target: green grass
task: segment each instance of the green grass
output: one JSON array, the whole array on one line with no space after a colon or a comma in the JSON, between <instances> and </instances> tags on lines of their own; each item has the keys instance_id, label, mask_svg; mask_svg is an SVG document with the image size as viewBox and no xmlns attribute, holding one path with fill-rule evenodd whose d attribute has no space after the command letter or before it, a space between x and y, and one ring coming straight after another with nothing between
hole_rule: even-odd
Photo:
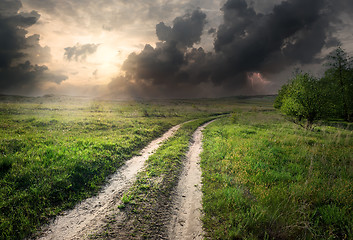
<instances>
[{"instance_id":1,"label":"green grass","mask_svg":"<svg viewBox=\"0 0 353 240\"><path fill-rule=\"evenodd\" d=\"M176 134L162 145L147 161L145 170L139 173L135 182L131 188L122 197L123 206L119 204L118 209L124 209L127 219L122 223L116 223L123 225L114 228L110 233L108 226L104 233L99 235L99 239L110 239L116 237L138 239L142 238L151 239L156 239L160 236L166 235L166 229L164 224L169 221L171 204L171 193L178 181L184 158L189 146L190 139L193 133L199 126L214 118L205 118L198 120L183 124ZM120 229L117 236L116 229ZM126 227L126 222L130 223Z\"/></svg>"},{"instance_id":2,"label":"green grass","mask_svg":"<svg viewBox=\"0 0 353 240\"><path fill-rule=\"evenodd\" d=\"M314 131L307 131L282 119L276 112L244 111L228 118L219 120L209 126L204 133L204 148L201 165L203 172L203 204L204 212L203 223L209 239L353 239L353 136L350 130L326 126L317 126Z\"/></svg>"},{"instance_id":3,"label":"green grass","mask_svg":"<svg viewBox=\"0 0 353 240\"><path fill-rule=\"evenodd\" d=\"M61 211L72 207L78 202L96 193L107 177L123 164L125 160L129 158L150 141L160 135L173 125L187 120L231 111L233 104L210 101L196 103L191 101L151 101L147 102L94 100L70 97L47 97L29 98L23 97L1 96L0 101L0 239L20 239L35 233L40 226Z\"/></svg>"}]
</instances>

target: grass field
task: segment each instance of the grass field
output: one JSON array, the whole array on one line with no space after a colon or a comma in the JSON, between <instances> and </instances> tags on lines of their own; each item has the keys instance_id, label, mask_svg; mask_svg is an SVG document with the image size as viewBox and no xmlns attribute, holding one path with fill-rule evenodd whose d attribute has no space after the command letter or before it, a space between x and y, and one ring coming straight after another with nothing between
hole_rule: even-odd
<instances>
[{"instance_id":1,"label":"grass field","mask_svg":"<svg viewBox=\"0 0 353 240\"><path fill-rule=\"evenodd\" d=\"M51 96L35 98L0 96L0 103L0 239L21 239L36 231L38 227L49 219L65 209L73 207L79 201L95 193L108 175L112 173L123 164L126 159L130 157L150 141L160 135L173 125L187 120L231 111L231 104L209 102L205 103L183 100L165 102L151 101L143 103L135 101L123 102L116 101L92 100L82 98L60 97Z\"/></svg>"},{"instance_id":2,"label":"grass field","mask_svg":"<svg viewBox=\"0 0 353 240\"><path fill-rule=\"evenodd\" d=\"M170 192L175 185L184 155L192 132L210 117L226 113L231 113L228 117L224 117L211 124L204 132L204 151L202 155L203 185L204 228L209 239L353 239L353 147L352 124L333 122L327 122L315 127L314 131L308 131L286 120L273 109L273 97L188 100L150 101L123 101L93 100L82 98L48 96L35 98L0 96L0 239L22 239L36 232L42 224L65 209L71 208L80 201L96 193L109 175L114 172L129 158L149 142L174 125L192 119L200 119L184 126L148 160L146 169L139 174L137 181L123 197L121 206L117 206L133 213L131 220L136 222L136 227L131 233L141 237L149 237L158 232L158 209L169 203ZM92 237L108 238L115 235L107 227L104 232ZM155 222L156 229L151 230Z\"/></svg>"},{"instance_id":3,"label":"grass field","mask_svg":"<svg viewBox=\"0 0 353 240\"><path fill-rule=\"evenodd\" d=\"M204 133L204 151L202 155L203 185L204 228L207 232L207 237L211 239L353 239L353 133L350 129L351 125L344 124L344 128L327 126L316 126L314 131L308 131L283 119L278 113L272 111L250 110L239 112L226 119L222 119L210 125Z\"/></svg>"}]
</instances>

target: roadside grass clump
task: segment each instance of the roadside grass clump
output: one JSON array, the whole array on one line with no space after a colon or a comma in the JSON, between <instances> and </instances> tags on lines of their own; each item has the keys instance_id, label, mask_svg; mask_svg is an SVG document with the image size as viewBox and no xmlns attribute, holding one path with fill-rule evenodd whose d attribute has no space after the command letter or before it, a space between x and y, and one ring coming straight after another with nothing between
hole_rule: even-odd
<instances>
[{"instance_id":1,"label":"roadside grass clump","mask_svg":"<svg viewBox=\"0 0 353 240\"><path fill-rule=\"evenodd\" d=\"M193 121L183 124L176 134L162 145L158 149L147 161L145 170L139 173L135 182L131 188L124 194L121 200L125 207L119 204L118 208L123 209L123 213L126 218L123 223L117 222L112 231L107 235L108 228L104 230L104 234L95 234L95 238L112 239L110 238L118 237L122 239L127 238L138 239L142 238L151 239L158 239L162 236L166 236L167 232L165 224L170 219L171 197L172 191L176 185L183 165L183 161L189 146L190 139L194 131L202 124L209 121L214 118L204 118L202 119Z\"/></svg>"},{"instance_id":2,"label":"roadside grass clump","mask_svg":"<svg viewBox=\"0 0 353 240\"><path fill-rule=\"evenodd\" d=\"M203 204L204 214L203 221L207 239L353 239L353 133L349 130L328 126L317 126L314 131L307 131L289 122L284 121L276 112L255 112L243 112L235 123L231 117L222 119L209 125L204 132L204 150L202 154L201 166L203 173Z\"/></svg>"}]
</instances>

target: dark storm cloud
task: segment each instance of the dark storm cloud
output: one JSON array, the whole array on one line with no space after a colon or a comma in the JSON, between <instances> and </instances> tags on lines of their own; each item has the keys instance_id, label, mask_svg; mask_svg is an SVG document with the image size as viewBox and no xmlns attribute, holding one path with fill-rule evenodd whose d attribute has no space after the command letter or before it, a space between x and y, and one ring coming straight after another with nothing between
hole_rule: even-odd
<instances>
[{"instance_id":1,"label":"dark storm cloud","mask_svg":"<svg viewBox=\"0 0 353 240\"><path fill-rule=\"evenodd\" d=\"M2 79L0 83L0 90L6 90L5 94L6 93L17 94L24 94L28 95L36 91L40 87L43 82L49 81L54 82L58 84L67 78L65 76L53 74L49 72L46 66L33 65L28 61L17 65L13 67L9 67L4 71L0 71L0 79Z\"/></svg>"},{"instance_id":2,"label":"dark storm cloud","mask_svg":"<svg viewBox=\"0 0 353 240\"><path fill-rule=\"evenodd\" d=\"M206 22L206 16L202 11L196 10L191 14L187 14L182 17L178 17L174 19L173 23L173 27L166 26L163 22L156 25L156 33L159 40L164 41L168 43L171 42L175 42L181 46L192 47L194 43L200 42L203 29Z\"/></svg>"},{"instance_id":3,"label":"dark storm cloud","mask_svg":"<svg viewBox=\"0 0 353 240\"><path fill-rule=\"evenodd\" d=\"M325 46L328 37L331 30L329 26L329 15L325 11L326 4L324 0L311 0L313 1L299 0L285 1L280 4L275 6L272 13L268 14L258 14L243 0L230 0L223 6L224 16L224 23L219 27L215 44L215 49L217 53L222 54L226 57L228 64L235 66L228 70L231 75L238 72L255 71L273 71L271 65L277 65L297 63L309 63L315 61L316 54L320 53L321 49Z\"/></svg>"},{"instance_id":4,"label":"dark storm cloud","mask_svg":"<svg viewBox=\"0 0 353 240\"><path fill-rule=\"evenodd\" d=\"M211 28L208 30L208 34L215 34L217 30L215 28Z\"/></svg>"},{"instance_id":5,"label":"dark storm cloud","mask_svg":"<svg viewBox=\"0 0 353 240\"><path fill-rule=\"evenodd\" d=\"M175 19L172 26L167 26L162 22L156 25L156 35L161 42L157 43L155 48L147 44L140 54L132 53L122 66L126 75L116 79L111 83L112 89L126 84L125 90L136 96L174 96L178 97L183 96L189 97L202 91L209 92L212 87L223 89L220 94L225 95L239 93L252 87L249 83L249 77L254 72L259 72L265 75L276 74L291 66L321 63L323 59L320 55L322 50L334 46L339 42L335 35L336 30L335 25L340 24L339 15L345 11L350 14L353 6L349 1L343 1L335 7L331 6L331 2L324 0L293 0L283 1L273 7L272 11L266 12L258 12L244 0L228 0L222 8L224 18L223 22L216 31L209 31L209 34L215 33L214 52L206 52L201 48L196 49L192 46L199 41L206 22L205 14L198 10L190 14ZM211 88L205 90L205 86Z\"/></svg>"},{"instance_id":6,"label":"dark storm cloud","mask_svg":"<svg viewBox=\"0 0 353 240\"><path fill-rule=\"evenodd\" d=\"M347 0L342 0L340 1L333 1L329 3L330 8L336 9L336 11L343 11L350 15L353 15L353 1Z\"/></svg>"},{"instance_id":7,"label":"dark storm cloud","mask_svg":"<svg viewBox=\"0 0 353 240\"><path fill-rule=\"evenodd\" d=\"M182 68L189 63L185 56L187 47L191 47L195 43L199 42L205 23L206 15L200 11L196 10L190 14L187 14L182 17L175 18L173 27L166 26L163 22L157 24L156 29L157 36L161 42L156 43L156 48L154 48L150 45L146 45L142 52L139 54L132 53L124 63L122 68L133 78L144 82L148 81L151 84L164 84L168 82L173 84L176 81L184 79Z\"/></svg>"},{"instance_id":8,"label":"dark storm cloud","mask_svg":"<svg viewBox=\"0 0 353 240\"><path fill-rule=\"evenodd\" d=\"M344 12L351 12L344 3L349 1L339 1L347 8L337 6L333 9L331 1L321 0L314 0L310 1L302 0L292 0L284 1L277 5L274 5L273 9L269 14L258 13L243 0L228 0L222 9L224 13L224 23L218 28L217 35L215 42L215 50L217 54L224 56L226 68L221 69L225 77L217 79L213 78L214 81L229 81L241 83L245 83L248 79L239 77L231 79L234 76L250 72L260 72L266 76L276 74L289 67L296 65L304 66L308 64L321 64L324 59L321 55L322 50L335 46L340 42L335 36L337 31L334 25L340 22L339 16Z\"/></svg>"},{"instance_id":9,"label":"dark storm cloud","mask_svg":"<svg viewBox=\"0 0 353 240\"><path fill-rule=\"evenodd\" d=\"M73 47L68 47L63 50L65 50L64 57L69 61L73 60L78 61L82 61L86 59L88 55L90 55L96 52L99 45L100 44L86 44L82 45L78 43Z\"/></svg>"},{"instance_id":10,"label":"dark storm cloud","mask_svg":"<svg viewBox=\"0 0 353 240\"><path fill-rule=\"evenodd\" d=\"M50 62L51 60L50 48L47 46L43 47L39 45L40 35L38 34L34 34L29 36L26 38L27 45L30 46L24 50L24 53L31 58L30 59L32 64L41 64Z\"/></svg>"},{"instance_id":11,"label":"dark storm cloud","mask_svg":"<svg viewBox=\"0 0 353 240\"><path fill-rule=\"evenodd\" d=\"M35 89L42 83L46 81L60 82L66 78L63 76L57 76L48 72L48 68L45 66L34 65L30 61L32 57L40 56L42 55L48 59L49 49L43 48L39 45L39 35L26 36L27 32L25 28L29 27L36 23L40 16L36 11L25 13L18 12L22 5L19 0L6 0L0 2L0 92L7 93L5 92L30 94L31 90ZM35 62L39 62L39 60L35 60Z\"/></svg>"},{"instance_id":12,"label":"dark storm cloud","mask_svg":"<svg viewBox=\"0 0 353 240\"><path fill-rule=\"evenodd\" d=\"M120 77L114 80L111 86L120 87L117 83L122 81L127 83L127 91L136 96L158 96L171 97L176 92L184 94L192 84L190 81L190 73L188 69L190 63L195 61L200 62L196 59L198 54L192 52L198 50L192 49L191 52L187 49L200 41L204 26L206 23L206 15L198 9L190 13L175 19L172 27L167 26L162 22L156 25L156 34L161 42L156 43L155 48L147 44L140 54L131 53L121 68L127 73L124 77Z\"/></svg>"},{"instance_id":13,"label":"dark storm cloud","mask_svg":"<svg viewBox=\"0 0 353 240\"><path fill-rule=\"evenodd\" d=\"M332 24L339 22L338 15L344 10L352 9L353 5L347 0L333 7L333 2L324 0L291 0L279 2L273 5L272 11L268 11L264 5L260 6L265 12L255 11L254 4L250 5L244 0L228 0L221 9L224 15L223 22L216 31L212 30L207 33L215 35L214 52L208 53L201 48L197 49L191 47L199 40L205 23L205 18L195 17L203 20L193 24L187 23L193 19L189 16L174 19L174 27L169 27L162 23L158 24L156 28L158 38L164 43L159 43L155 49L148 45L140 54L132 54L124 64L123 68L126 72L125 80L136 83L135 88L140 84L144 85L144 89L153 94L158 94L158 88L161 92L185 90L203 91L200 87L204 84L221 87L224 94L233 94L245 89L249 85L248 76L253 72L260 72L265 75L278 73L287 67L297 64L306 64L319 63L323 60L319 56L322 50L338 43L338 39L334 37L335 29ZM180 31L186 26L194 26L184 31ZM189 48L185 49L177 48L178 44ZM195 16L204 16L199 10Z\"/></svg>"},{"instance_id":14,"label":"dark storm cloud","mask_svg":"<svg viewBox=\"0 0 353 240\"><path fill-rule=\"evenodd\" d=\"M18 11L22 5L20 1L18 0L4 0L0 2L0 13L1 15L6 17L7 16L11 16L16 15Z\"/></svg>"},{"instance_id":15,"label":"dark storm cloud","mask_svg":"<svg viewBox=\"0 0 353 240\"><path fill-rule=\"evenodd\" d=\"M13 61L20 58L24 56L24 53L20 51L23 50L31 46L31 44L27 42L27 38L25 36L28 32L23 28L33 25L38 19L40 15L36 12L32 12L28 14L17 13L22 4L18 1L4 1L0 3L0 64L0 68L5 68L9 66ZM8 12L6 7L6 5L10 6Z\"/></svg>"}]
</instances>

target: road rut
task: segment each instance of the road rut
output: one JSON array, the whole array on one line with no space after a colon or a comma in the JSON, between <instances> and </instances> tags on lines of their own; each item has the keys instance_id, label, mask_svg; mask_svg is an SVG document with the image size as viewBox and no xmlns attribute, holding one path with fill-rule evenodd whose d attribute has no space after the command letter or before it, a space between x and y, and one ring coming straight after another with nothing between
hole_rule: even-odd
<instances>
[{"instance_id":1,"label":"road rut","mask_svg":"<svg viewBox=\"0 0 353 240\"><path fill-rule=\"evenodd\" d=\"M186 240L191 239L203 239L203 235L201 217L202 202L201 181L200 154L202 151L202 130L209 124L215 120L207 123L198 128L194 133L192 137L192 143L187 154L185 165L177 186L173 207L173 215L168 229L169 235L169 239L177 240L180 239Z\"/></svg>"},{"instance_id":2,"label":"road rut","mask_svg":"<svg viewBox=\"0 0 353 240\"><path fill-rule=\"evenodd\" d=\"M114 208L124 192L133 183L138 172L142 170L145 162L148 158L158 148L160 144L174 135L181 125L179 124L170 129L161 137L154 140L140 152L140 155L132 158L125 163L110 179L108 183L97 196L85 200L78 205L72 210L66 212L62 215L58 216L52 223L45 227L38 239L43 240L59 240L86 239L88 235L99 230L104 223L104 219L112 213Z\"/></svg>"}]
</instances>

